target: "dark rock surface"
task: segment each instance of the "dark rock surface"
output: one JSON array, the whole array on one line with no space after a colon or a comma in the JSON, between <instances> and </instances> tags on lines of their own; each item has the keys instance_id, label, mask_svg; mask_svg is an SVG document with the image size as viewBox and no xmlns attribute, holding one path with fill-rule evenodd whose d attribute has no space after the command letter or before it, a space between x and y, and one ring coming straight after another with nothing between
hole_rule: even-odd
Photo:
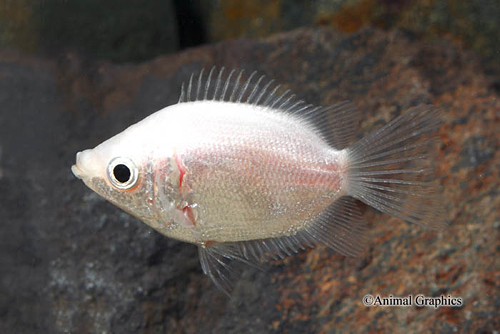
<instances>
[{"instance_id":1,"label":"dark rock surface","mask_svg":"<svg viewBox=\"0 0 500 334\"><path fill-rule=\"evenodd\" d=\"M97 332L120 333L226 333L374 331L388 331L489 332L499 329L499 295L500 265L498 255L500 194L499 150L500 108L498 79L484 77L480 60L446 40L430 43L421 43L399 32L384 33L368 29L348 36L331 30L300 30L259 41L235 41L193 49L138 65L118 65L87 61L71 53L60 59L35 59L1 51L0 58L0 331L7 333L78 333ZM359 258L346 258L322 247L270 265L267 273L248 267L235 288L233 301L221 294L199 268L196 247L165 238L91 192L69 172L77 151L92 147L153 112L177 101L181 83L193 72L213 65L256 70L281 82L309 102L326 105L350 98L363 113L359 137L380 126L416 103L433 103L442 110L441 153L437 162L442 189L442 202L451 226L444 231L430 231L362 207L370 226L370 247ZM464 306L459 308L363 307L362 298L365 294L402 296L422 294L429 296L450 295L463 298Z\"/></svg>"},{"instance_id":2,"label":"dark rock surface","mask_svg":"<svg viewBox=\"0 0 500 334\"><path fill-rule=\"evenodd\" d=\"M334 27L341 31L352 32L368 26L386 30L399 29L404 30L422 39L435 40L445 36L451 36L456 41L477 52L490 61L497 71L500 65L499 53L500 27L500 2L496 0L437 0L415 1L400 0L396 1L380 0L345 0L323 1L287 0L276 1L260 0L247 1L231 0L198 0L189 2L201 9L208 41L212 42L236 38L263 38L275 33L286 31L300 27L323 26Z\"/></svg>"},{"instance_id":3,"label":"dark rock surface","mask_svg":"<svg viewBox=\"0 0 500 334\"><path fill-rule=\"evenodd\" d=\"M181 39L186 39L182 45L194 40L179 30L177 9L174 0L87 0L83 1L75 0L0 0L0 47L8 47L36 54L50 54L72 50L100 59L104 58L119 62L130 61L143 61L155 55L173 53L179 49ZM183 9L183 15L190 15L189 8ZM196 24L190 26L195 29Z\"/></svg>"},{"instance_id":4,"label":"dark rock surface","mask_svg":"<svg viewBox=\"0 0 500 334\"><path fill-rule=\"evenodd\" d=\"M488 70L500 71L499 43L500 39L500 2L496 0L429 0L423 1L393 0L332 0L328 1L294 0L254 0L250 1L230 0L75 0L0 0L0 47L8 47L39 55L48 51L55 53L71 50L96 58L120 62L132 62L145 61L157 56L205 43L211 43L238 38L256 39L302 27L334 27L340 31L350 33L366 27L389 30L400 29L426 40L436 40L446 36L481 54L489 63Z\"/></svg>"}]
</instances>

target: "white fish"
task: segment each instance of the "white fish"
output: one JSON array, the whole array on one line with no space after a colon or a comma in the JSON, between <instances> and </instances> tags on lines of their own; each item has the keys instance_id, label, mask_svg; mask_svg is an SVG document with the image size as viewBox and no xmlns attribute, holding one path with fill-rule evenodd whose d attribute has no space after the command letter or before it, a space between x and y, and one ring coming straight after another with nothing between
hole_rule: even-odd
<instances>
[{"instance_id":1,"label":"white fish","mask_svg":"<svg viewBox=\"0 0 500 334\"><path fill-rule=\"evenodd\" d=\"M348 143L354 138L358 115L352 103L345 102L329 107L315 107L298 100L288 92L277 94L279 88L270 81L265 84L263 75L257 80L254 73L242 81L243 72L232 71L225 78L223 67L215 79L213 68L205 79L202 71L194 84L192 75L186 92L183 87L179 103L160 110L92 149L78 153L71 171L90 188L114 204L133 215L166 236L198 245L202 269L222 291L229 293L234 280L231 260L255 263L284 257L315 244L324 244L345 255L355 255L361 252L366 239L364 235L365 226L354 199L358 199L380 210L410 222L435 227L444 225L439 216L439 204L434 195L432 160L439 123L436 110L428 105L414 107L391 122L348 147Z\"/></svg>"}]
</instances>

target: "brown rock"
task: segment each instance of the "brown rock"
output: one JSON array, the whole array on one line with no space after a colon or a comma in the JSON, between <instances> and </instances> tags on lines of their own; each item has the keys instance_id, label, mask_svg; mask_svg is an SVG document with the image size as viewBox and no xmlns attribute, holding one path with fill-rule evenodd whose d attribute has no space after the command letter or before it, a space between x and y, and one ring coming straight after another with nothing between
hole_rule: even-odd
<instances>
[{"instance_id":1,"label":"brown rock","mask_svg":"<svg viewBox=\"0 0 500 334\"><path fill-rule=\"evenodd\" d=\"M228 333L364 331L492 331L499 328L498 299L499 264L498 256L500 152L499 148L500 108L498 81L484 76L480 61L445 39L431 44L417 42L401 33L366 30L347 36L328 29L295 31L260 41L236 41L198 48L138 65L119 66L107 63L90 63L74 55L61 61L30 59L0 53L1 156L0 201L0 268L2 275L0 298L0 327L7 332L165 332L182 333L201 332ZM201 272L195 247L167 239L94 195L69 173L76 151L92 146L164 106L177 101L181 83L192 73L215 65L256 70L285 84L308 102L326 105L350 98L363 113L359 138L418 103L433 103L442 110L441 153L437 162L444 206L451 226L443 231L429 231L363 207L370 226L370 248L358 258L346 258L322 247L271 265L266 273L248 267L234 290L234 300L226 299ZM460 308L364 307L361 300L365 294L403 296L414 295L462 297L464 305Z\"/></svg>"}]
</instances>

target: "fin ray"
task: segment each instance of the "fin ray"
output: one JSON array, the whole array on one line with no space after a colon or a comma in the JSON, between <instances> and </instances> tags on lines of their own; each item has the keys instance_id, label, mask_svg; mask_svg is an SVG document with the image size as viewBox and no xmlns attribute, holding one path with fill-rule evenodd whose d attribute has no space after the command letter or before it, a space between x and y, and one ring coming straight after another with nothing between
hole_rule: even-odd
<instances>
[{"instance_id":1,"label":"fin ray","mask_svg":"<svg viewBox=\"0 0 500 334\"><path fill-rule=\"evenodd\" d=\"M242 262L257 268L262 269L257 261L250 260L253 258L247 258L241 255L239 247L235 247L235 243L221 243L210 246L203 247L201 246L198 247L201 266L203 271L222 292L231 297L230 295L235 283L241 274L241 270L237 266L238 262Z\"/></svg>"},{"instance_id":2,"label":"fin ray","mask_svg":"<svg viewBox=\"0 0 500 334\"><path fill-rule=\"evenodd\" d=\"M252 79L258 74L255 70L244 80L245 70L231 70L228 75L224 77L225 68L221 67L219 71L213 66L206 77L204 68L197 75L193 74L190 76L186 92L183 85L178 103L211 100L224 102L245 103L282 111L301 118L312 125L320 132L330 145L339 150L345 148L353 138L359 117L357 110L353 104L347 101L326 107L307 105L288 89L284 90L280 84L275 84L275 80L270 80L263 84L265 76L261 75L255 83ZM215 73L218 72L216 80L212 80Z\"/></svg>"},{"instance_id":3,"label":"fin ray","mask_svg":"<svg viewBox=\"0 0 500 334\"><path fill-rule=\"evenodd\" d=\"M437 110L431 106L423 105L412 108L383 127L368 135L346 150L349 161L348 181L349 185L349 194L381 211L410 222L435 228L443 227L447 225L442 221L443 211L436 191L437 185L434 179L434 158L437 152L437 131L440 125Z\"/></svg>"},{"instance_id":4,"label":"fin ray","mask_svg":"<svg viewBox=\"0 0 500 334\"><path fill-rule=\"evenodd\" d=\"M308 118L323 134L328 143L333 147L339 150L345 149L354 138L359 120L359 113L355 105L349 101L344 101L328 107L324 107L317 110L314 109L308 112Z\"/></svg>"},{"instance_id":5,"label":"fin ray","mask_svg":"<svg viewBox=\"0 0 500 334\"><path fill-rule=\"evenodd\" d=\"M330 206L320 217L317 221L309 225L306 230L314 240L329 247L346 256L355 256L362 252L365 247L367 239L365 238L366 225L353 198L349 197L341 197Z\"/></svg>"}]
</instances>

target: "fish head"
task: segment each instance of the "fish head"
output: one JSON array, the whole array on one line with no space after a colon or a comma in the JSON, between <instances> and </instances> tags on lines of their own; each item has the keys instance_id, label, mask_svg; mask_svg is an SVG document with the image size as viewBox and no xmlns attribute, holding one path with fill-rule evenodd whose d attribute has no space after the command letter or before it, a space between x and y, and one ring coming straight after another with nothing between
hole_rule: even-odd
<instances>
[{"instance_id":1,"label":"fish head","mask_svg":"<svg viewBox=\"0 0 500 334\"><path fill-rule=\"evenodd\" d=\"M88 187L107 200L127 212L142 220L151 220L155 216L150 201L153 186L148 173L148 162L150 158L148 152L150 148L147 144L147 138L143 139L131 128L109 139L92 149L87 149L76 154L76 162L71 168L74 175L85 183Z\"/></svg>"}]
</instances>

